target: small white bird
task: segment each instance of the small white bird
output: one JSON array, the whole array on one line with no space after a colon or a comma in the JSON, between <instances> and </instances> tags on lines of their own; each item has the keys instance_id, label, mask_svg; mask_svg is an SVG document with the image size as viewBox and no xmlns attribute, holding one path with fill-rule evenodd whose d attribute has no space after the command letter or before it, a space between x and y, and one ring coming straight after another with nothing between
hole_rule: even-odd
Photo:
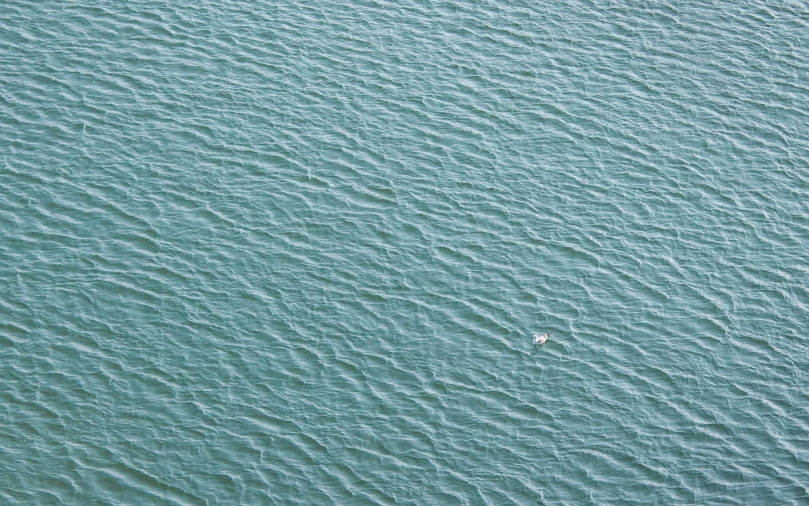
<instances>
[{"instance_id":1,"label":"small white bird","mask_svg":"<svg viewBox=\"0 0 809 506\"><path fill-rule=\"evenodd\" d=\"M533 337L533 344L536 345L543 345L547 341L550 336L550 333L545 333L547 334L541 335L534 334Z\"/></svg>"}]
</instances>

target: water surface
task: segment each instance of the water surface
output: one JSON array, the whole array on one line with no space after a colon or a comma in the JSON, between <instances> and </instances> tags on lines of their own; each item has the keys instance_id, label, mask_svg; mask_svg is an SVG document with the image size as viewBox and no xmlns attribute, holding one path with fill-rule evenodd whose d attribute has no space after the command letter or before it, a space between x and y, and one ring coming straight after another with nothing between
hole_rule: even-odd
<instances>
[{"instance_id":1,"label":"water surface","mask_svg":"<svg viewBox=\"0 0 809 506\"><path fill-rule=\"evenodd\" d=\"M102 1L85 4L9 0L0 10L0 503L21 504L805 504L809 499L809 134L809 9L801 2L451 1ZM548 331L553 337L541 350L531 347L531 333Z\"/></svg>"}]
</instances>

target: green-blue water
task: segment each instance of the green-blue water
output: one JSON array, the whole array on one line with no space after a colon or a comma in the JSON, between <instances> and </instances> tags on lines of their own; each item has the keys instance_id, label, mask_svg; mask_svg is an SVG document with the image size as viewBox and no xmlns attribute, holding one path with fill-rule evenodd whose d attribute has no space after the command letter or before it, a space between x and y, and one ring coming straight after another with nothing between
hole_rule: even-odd
<instances>
[{"instance_id":1,"label":"green-blue water","mask_svg":"<svg viewBox=\"0 0 809 506\"><path fill-rule=\"evenodd\" d=\"M809 9L805 2L436 0L180 1L135 0L80 3L7 0L0 10L0 504L745 504L808 504L809 491ZM534 349L531 334L551 331L548 344Z\"/></svg>"}]
</instances>

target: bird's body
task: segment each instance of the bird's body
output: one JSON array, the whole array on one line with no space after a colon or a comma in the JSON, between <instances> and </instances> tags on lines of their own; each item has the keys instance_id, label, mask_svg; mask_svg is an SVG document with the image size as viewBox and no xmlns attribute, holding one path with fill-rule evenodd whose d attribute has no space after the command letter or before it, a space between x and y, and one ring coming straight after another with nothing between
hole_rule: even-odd
<instances>
[{"instance_id":1,"label":"bird's body","mask_svg":"<svg viewBox=\"0 0 809 506\"><path fill-rule=\"evenodd\" d=\"M539 335L535 334L533 336L533 344L536 345L543 345L547 341L551 334L547 333L543 335Z\"/></svg>"}]
</instances>

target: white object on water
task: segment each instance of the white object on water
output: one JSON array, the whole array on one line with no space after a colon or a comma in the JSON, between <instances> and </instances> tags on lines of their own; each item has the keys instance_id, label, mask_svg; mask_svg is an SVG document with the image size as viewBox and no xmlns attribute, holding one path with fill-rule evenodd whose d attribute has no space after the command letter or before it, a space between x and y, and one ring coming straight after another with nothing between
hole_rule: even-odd
<instances>
[{"instance_id":1,"label":"white object on water","mask_svg":"<svg viewBox=\"0 0 809 506\"><path fill-rule=\"evenodd\" d=\"M539 335L535 334L533 336L533 344L536 345L543 345L547 341L551 334L547 333L543 335Z\"/></svg>"}]
</instances>

